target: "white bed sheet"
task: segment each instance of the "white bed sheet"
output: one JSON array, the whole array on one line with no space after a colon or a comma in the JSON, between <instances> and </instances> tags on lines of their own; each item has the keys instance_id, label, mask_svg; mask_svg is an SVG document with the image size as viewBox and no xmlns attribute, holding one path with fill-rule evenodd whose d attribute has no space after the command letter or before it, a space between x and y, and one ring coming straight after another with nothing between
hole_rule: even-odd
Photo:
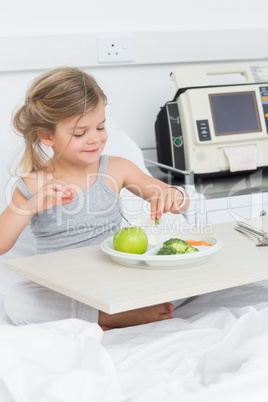
<instances>
[{"instance_id":1,"label":"white bed sheet","mask_svg":"<svg viewBox=\"0 0 268 402\"><path fill-rule=\"evenodd\" d=\"M268 387L268 288L259 284L253 284L200 296L176 310L174 319L145 325L103 332L98 325L74 319L17 327L8 324L5 317L1 314L0 339L0 402L86 402L105 401L158 402L192 402L267 401Z\"/></svg>"}]
</instances>

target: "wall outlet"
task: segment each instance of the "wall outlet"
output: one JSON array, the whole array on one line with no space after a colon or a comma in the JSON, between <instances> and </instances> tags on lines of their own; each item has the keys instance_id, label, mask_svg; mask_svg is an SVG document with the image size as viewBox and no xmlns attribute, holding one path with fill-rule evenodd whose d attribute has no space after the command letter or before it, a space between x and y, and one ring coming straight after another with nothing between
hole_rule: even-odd
<instances>
[{"instance_id":1,"label":"wall outlet","mask_svg":"<svg viewBox=\"0 0 268 402\"><path fill-rule=\"evenodd\" d=\"M135 37L132 35L118 35L112 34L114 35L103 35L99 36L98 41L98 61L101 63L118 63L129 62L134 61L135 57Z\"/></svg>"}]
</instances>

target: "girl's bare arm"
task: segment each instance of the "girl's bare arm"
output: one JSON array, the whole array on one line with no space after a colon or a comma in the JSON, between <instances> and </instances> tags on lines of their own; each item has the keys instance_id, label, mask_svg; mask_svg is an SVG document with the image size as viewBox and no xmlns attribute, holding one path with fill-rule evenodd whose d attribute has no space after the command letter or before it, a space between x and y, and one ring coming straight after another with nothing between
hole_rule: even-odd
<instances>
[{"instance_id":1,"label":"girl's bare arm","mask_svg":"<svg viewBox=\"0 0 268 402\"><path fill-rule=\"evenodd\" d=\"M188 208L190 203L189 198L187 193L183 194L180 190L146 174L133 163L123 158L115 158L114 162L111 167L112 174L117 177L122 187L126 187L129 191L151 203L151 220L156 218L160 219L163 213L170 212L177 214L185 212ZM184 200L184 196L186 198L183 207L178 209Z\"/></svg>"},{"instance_id":2,"label":"girl's bare arm","mask_svg":"<svg viewBox=\"0 0 268 402\"><path fill-rule=\"evenodd\" d=\"M16 189L14 192L11 202L9 205L0 216L0 255L4 254L10 250L13 246L17 240L19 236L27 225L34 214L32 210L30 205L28 205L28 200Z\"/></svg>"},{"instance_id":3,"label":"girl's bare arm","mask_svg":"<svg viewBox=\"0 0 268 402\"><path fill-rule=\"evenodd\" d=\"M17 188L14 191L10 204L0 216L0 255L4 254L10 250L16 242L19 236L25 228L31 219L36 213L53 207L57 205L60 205L72 202L74 194L71 188L64 183L60 182L55 182L53 183L46 184L37 191L31 199L27 200Z\"/></svg>"}]
</instances>

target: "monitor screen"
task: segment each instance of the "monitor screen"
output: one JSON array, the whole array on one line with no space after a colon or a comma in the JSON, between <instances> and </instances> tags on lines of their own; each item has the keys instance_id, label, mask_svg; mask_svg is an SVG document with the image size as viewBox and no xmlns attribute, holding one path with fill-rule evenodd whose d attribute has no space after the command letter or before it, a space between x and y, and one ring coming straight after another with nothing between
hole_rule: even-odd
<instances>
[{"instance_id":1,"label":"monitor screen","mask_svg":"<svg viewBox=\"0 0 268 402\"><path fill-rule=\"evenodd\" d=\"M261 127L255 93L253 90L248 92L243 92L214 94L210 94L209 97L215 132L215 136L225 135L249 133L261 131Z\"/></svg>"}]
</instances>

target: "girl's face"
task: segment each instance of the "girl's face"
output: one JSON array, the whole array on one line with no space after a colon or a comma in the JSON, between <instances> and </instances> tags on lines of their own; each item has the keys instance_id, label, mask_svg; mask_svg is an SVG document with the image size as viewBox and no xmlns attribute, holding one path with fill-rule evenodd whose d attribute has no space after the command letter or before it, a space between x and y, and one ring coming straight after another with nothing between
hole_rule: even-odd
<instances>
[{"instance_id":1,"label":"girl's face","mask_svg":"<svg viewBox=\"0 0 268 402\"><path fill-rule=\"evenodd\" d=\"M52 139L53 143L52 147L54 151L55 157L59 156L61 160L63 159L68 162L80 165L88 165L99 161L100 155L104 148L107 140L107 134L105 126L105 106L101 101L98 106L92 111L85 115L77 122L77 117L62 122L57 124L55 132Z\"/></svg>"}]
</instances>

